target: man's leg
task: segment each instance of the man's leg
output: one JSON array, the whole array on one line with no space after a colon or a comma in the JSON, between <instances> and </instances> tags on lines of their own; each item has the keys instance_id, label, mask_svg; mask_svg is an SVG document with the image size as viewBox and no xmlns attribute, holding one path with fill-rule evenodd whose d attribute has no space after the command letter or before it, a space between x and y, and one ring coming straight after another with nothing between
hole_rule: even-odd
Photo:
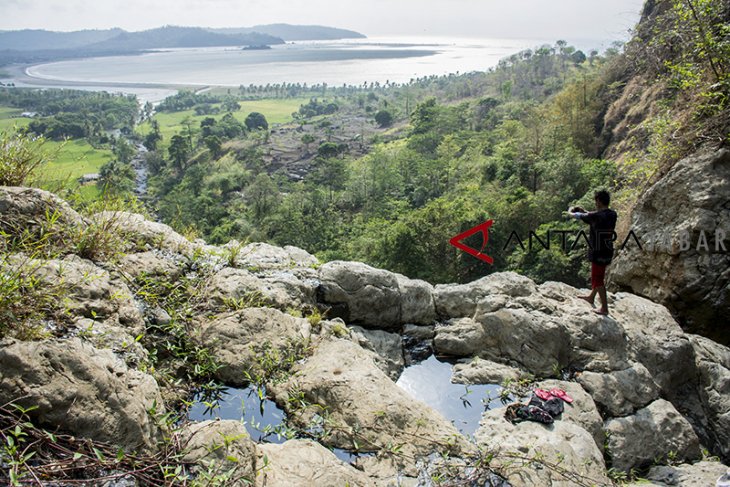
<instances>
[{"instance_id":1,"label":"man's leg","mask_svg":"<svg viewBox=\"0 0 730 487\"><path fill-rule=\"evenodd\" d=\"M591 293L588 295L582 296L578 296L578 298L586 301L592 305L593 306L595 306L594 302L597 290L596 289L592 289Z\"/></svg>"},{"instance_id":2,"label":"man's leg","mask_svg":"<svg viewBox=\"0 0 730 487\"><path fill-rule=\"evenodd\" d=\"M591 306L595 306L594 303L597 290L596 281L597 283L597 274L599 271L595 263L591 262L591 286L592 290L589 295L582 296L578 296L578 298L587 301Z\"/></svg>"},{"instance_id":3,"label":"man's leg","mask_svg":"<svg viewBox=\"0 0 730 487\"><path fill-rule=\"evenodd\" d=\"M608 313L607 294L605 286L605 277L606 265L601 265L593 263L592 281L593 291L598 293L600 299L601 307L593 312L602 315L607 315Z\"/></svg>"},{"instance_id":4,"label":"man's leg","mask_svg":"<svg viewBox=\"0 0 730 487\"><path fill-rule=\"evenodd\" d=\"M598 293L601 305L600 309L595 311L600 314L606 315L608 314L607 293L605 285L598 288Z\"/></svg>"}]
</instances>

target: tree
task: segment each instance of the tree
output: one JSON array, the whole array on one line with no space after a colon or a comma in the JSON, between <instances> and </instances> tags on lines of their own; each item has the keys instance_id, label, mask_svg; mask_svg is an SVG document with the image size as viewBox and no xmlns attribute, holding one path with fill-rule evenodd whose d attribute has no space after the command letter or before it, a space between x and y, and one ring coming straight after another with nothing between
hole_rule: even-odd
<instances>
[{"instance_id":1,"label":"tree","mask_svg":"<svg viewBox=\"0 0 730 487\"><path fill-rule=\"evenodd\" d=\"M168 153L178 170L182 170L185 168L186 162L190 154L189 144L185 137L178 135L174 135L171 139L170 145L168 149Z\"/></svg>"},{"instance_id":2,"label":"tree","mask_svg":"<svg viewBox=\"0 0 730 487\"><path fill-rule=\"evenodd\" d=\"M117 139L113 149L113 152L117 159L118 160L123 163L129 163L135 155L135 150L133 146L123 138L121 137Z\"/></svg>"},{"instance_id":3,"label":"tree","mask_svg":"<svg viewBox=\"0 0 730 487\"><path fill-rule=\"evenodd\" d=\"M219 137L215 135L210 135L204 139L204 143L215 159L219 158L222 153L222 145L221 141Z\"/></svg>"},{"instance_id":4,"label":"tree","mask_svg":"<svg viewBox=\"0 0 730 487\"><path fill-rule=\"evenodd\" d=\"M268 214L276 203L279 195L277 186L267 173L263 172L258 175L252 184L247 187L244 191L246 201L251 205L253 212L253 216L256 220L260 220Z\"/></svg>"},{"instance_id":5,"label":"tree","mask_svg":"<svg viewBox=\"0 0 730 487\"><path fill-rule=\"evenodd\" d=\"M136 177L136 173L130 164L122 162L118 160L113 160L103 165L100 169L100 178L97 183L100 189L104 192L115 194L121 194L130 192L134 189Z\"/></svg>"},{"instance_id":6,"label":"tree","mask_svg":"<svg viewBox=\"0 0 730 487\"><path fill-rule=\"evenodd\" d=\"M241 106L235 99L231 98L227 98L227 99L223 101L222 105L223 109L229 112L235 112L239 110L240 110Z\"/></svg>"},{"instance_id":7,"label":"tree","mask_svg":"<svg viewBox=\"0 0 730 487\"><path fill-rule=\"evenodd\" d=\"M338 156L341 152L341 147L337 144L333 142L324 142L319 146L318 151L318 157L323 158L329 158Z\"/></svg>"},{"instance_id":8,"label":"tree","mask_svg":"<svg viewBox=\"0 0 730 487\"><path fill-rule=\"evenodd\" d=\"M252 131L257 129L268 130L269 125L264 115L258 112L252 112L245 118L245 124L248 129Z\"/></svg>"},{"instance_id":9,"label":"tree","mask_svg":"<svg viewBox=\"0 0 730 487\"><path fill-rule=\"evenodd\" d=\"M150 151L153 151L157 150L159 142L163 139L159 128L159 124L154 118L151 122L152 131L146 135L143 145Z\"/></svg>"},{"instance_id":10,"label":"tree","mask_svg":"<svg viewBox=\"0 0 730 487\"><path fill-rule=\"evenodd\" d=\"M302 136L301 141L305 145L307 153L309 153L310 148L310 144L314 143L315 139L313 135L308 133Z\"/></svg>"},{"instance_id":11,"label":"tree","mask_svg":"<svg viewBox=\"0 0 730 487\"><path fill-rule=\"evenodd\" d=\"M376 123L382 128L388 127L392 124L393 120L393 116L389 111L385 110L381 110L376 113L375 118Z\"/></svg>"}]
</instances>

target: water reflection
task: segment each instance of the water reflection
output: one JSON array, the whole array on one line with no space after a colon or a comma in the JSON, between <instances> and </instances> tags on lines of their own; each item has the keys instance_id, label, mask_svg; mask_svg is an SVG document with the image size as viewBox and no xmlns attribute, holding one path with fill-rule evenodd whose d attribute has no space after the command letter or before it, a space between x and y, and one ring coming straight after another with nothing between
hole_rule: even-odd
<instances>
[{"instance_id":1,"label":"water reflection","mask_svg":"<svg viewBox=\"0 0 730 487\"><path fill-rule=\"evenodd\" d=\"M501 386L497 384L471 385L455 384L451 382L452 372L452 363L439 359L434 354L425 360L405 368L397 382L399 386L409 393L412 397L423 402L453 422L456 427L462 434L473 435L478 427L482 412L486 409L502 407L504 403L500 400Z\"/></svg>"}]
</instances>

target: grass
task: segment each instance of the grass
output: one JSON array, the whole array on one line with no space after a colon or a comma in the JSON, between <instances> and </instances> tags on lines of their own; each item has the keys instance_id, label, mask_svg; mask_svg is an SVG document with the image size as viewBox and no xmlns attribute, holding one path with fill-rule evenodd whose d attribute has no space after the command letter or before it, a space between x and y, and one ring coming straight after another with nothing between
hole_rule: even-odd
<instances>
[{"instance_id":1,"label":"grass","mask_svg":"<svg viewBox=\"0 0 730 487\"><path fill-rule=\"evenodd\" d=\"M301 104L308 102L309 98L293 98L291 99L268 99L244 101L238 101L242 108L232 114L236 119L243 123L250 112L255 112L263 113L270 125L286 123L293 121L292 113L297 111ZM226 113L214 115L195 115L194 109L178 112L158 112L154 117L158 122L163 139L163 145L167 145L171 137L182 130L182 123L188 116L192 120L194 129L199 129L200 122L209 116L218 120ZM137 131L143 135L150 132L150 124L146 122L138 126Z\"/></svg>"},{"instance_id":2,"label":"grass","mask_svg":"<svg viewBox=\"0 0 730 487\"><path fill-rule=\"evenodd\" d=\"M31 119L19 116L25 110L9 107L0 106L0 131L4 130L11 129L15 126L22 127L28 125Z\"/></svg>"},{"instance_id":3,"label":"grass","mask_svg":"<svg viewBox=\"0 0 730 487\"><path fill-rule=\"evenodd\" d=\"M96 149L84 140L76 140L70 140L65 143L54 141L49 141L44 145L44 149L51 154L58 150L57 157L51 162L38 170L37 176L42 187L53 190L63 188L79 190L83 199L95 199L99 194L95 184L80 185L76 180L82 175L92 173L98 173L102 165L113 158L111 150L101 149ZM30 118L18 117L23 110L15 108L0 106L0 131L5 131L28 125Z\"/></svg>"}]
</instances>

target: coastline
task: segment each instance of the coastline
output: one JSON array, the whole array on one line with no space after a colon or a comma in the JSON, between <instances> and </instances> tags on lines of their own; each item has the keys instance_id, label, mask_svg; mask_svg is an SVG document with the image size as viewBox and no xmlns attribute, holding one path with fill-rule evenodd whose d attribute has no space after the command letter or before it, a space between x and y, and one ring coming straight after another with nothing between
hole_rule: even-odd
<instances>
[{"instance_id":1,"label":"coastline","mask_svg":"<svg viewBox=\"0 0 730 487\"><path fill-rule=\"evenodd\" d=\"M104 91L137 95L143 102L148 101L155 103L162 101L165 97L176 93L182 90L191 90L197 93L209 90L216 86L210 85L194 85L134 82L77 81L52 79L30 74L28 69L48 63L32 64L16 64L3 66L3 70L8 73L9 77L0 80L4 84L14 83L15 87L28 88L84 89L91 91Z\"/></svg>"}]
</instances>

